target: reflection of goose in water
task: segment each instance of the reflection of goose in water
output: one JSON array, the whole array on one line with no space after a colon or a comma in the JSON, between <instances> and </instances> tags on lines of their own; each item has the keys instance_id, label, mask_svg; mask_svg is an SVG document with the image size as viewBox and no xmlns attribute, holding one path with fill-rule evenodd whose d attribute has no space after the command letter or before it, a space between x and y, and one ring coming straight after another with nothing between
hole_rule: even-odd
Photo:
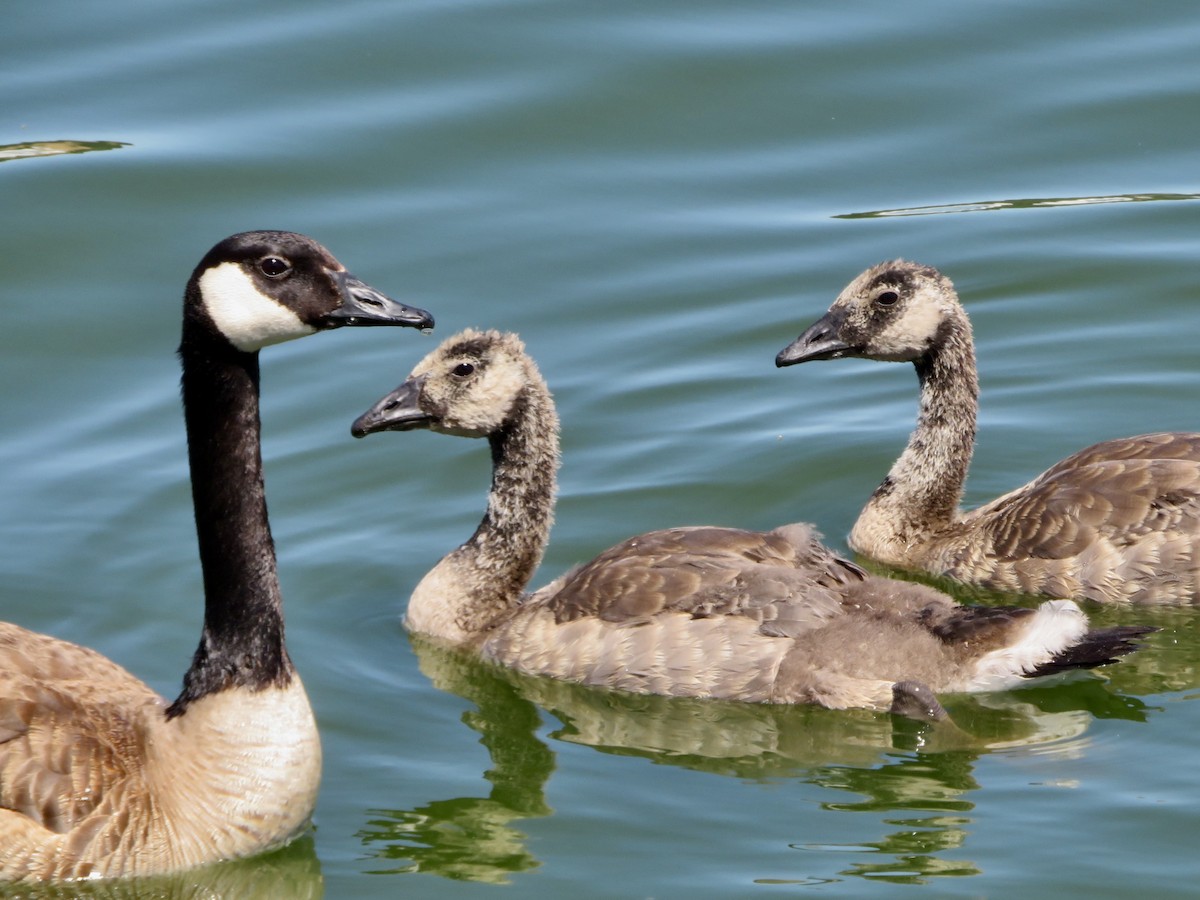
<instances>
[{"instance_id":1,"label":"reflection of goose in water","mask_svg":"<svg viewBox=\"0 0 1200 900\"><path fill-rule=\"evenodd\" d=\"M1106 671L1105 677L1119 693L1143 696L1173 692L1191 692L1200 687L1200 620L1193 606L1110 606L1092 610L1091 615L1099 624L1110 623L1135 624L1159 630L1153 641L1153 652L1136 654L1126 660L1127 664L1111 667Z\"/></svg>"},{"instance_id":2,"label":"reflection of goose in water","mask_svg":"<svg viewBox=\"0 0 1200 900\"><path fill-rule=\"evenodd\" d=\"M312 835L307 834L277 852L248 859L217 863L175 874L131 879L76 881L68 883L21 883L18 894L0 893L4 897L18 897L22 900L320 900L324 895L323 878Z\"/></svg>"},{"instance_id":3,"label":"reflection of goose in water","mask_svg":"<svg viewBox=\"0 0 1200 900\"><path fill-rule=\"evenodd\" d=\"M968 834L976 782L975 760L991 752L1079 750L1092 718L1143 718L1138 701L1113 695L1101 680L1091 679L1004 694L955 698L950 710L963 731L947 722L926 723L860 710L833 712L821 708L762 705L620 693L516 673L415 635L410 638L422 671L436 687L474 702L479 712L463 716L489 750L492 765L483 775L493 786L488 796L435 801L411 810L374 809L359 836L375 859L404 862L375 868L381 872L427 872L451 878L501 883L538 865L515 821L552 815L544 794L555 767L555 755L539 736L544 710L559 722L543 734L550 739L708 774L752 780L791 778L843 794L821 804L822 808L879 815L889 831L878 841L846 848L886 856L856 857L844 874L905 880L901 872L918 872L917 881L936 874L975 874L974 865L962 860L947 861L937 854L962 845ZM779 840L800 849L817 840L799 821L795 832Z\"/></svg>"},{"instance_id":4,"label":"reflection of goose in water","mask_svg":"<svg viewBox=\"0 0 1200 900\"><path fill-rule=\"evenodd\" d=\"M1077 753L1093 718L1144 718L1143 706L1137 699L1114 696L1103 681L1092 679L1016 692L957 696L950 706L954 721L944 720L932 725L861 710L831 712L817 707L786 707L646 695L618 694L548 679L505 673L505 677L519 688L521 697L548 711L564 724L549 736L562 741L703 771L746 778L798 774L808 777L827 767L874 767L884 762L894 750L939 753L964 750L979 754L1036 747L1040 753Z\"/></svg>"},{"instance_id":5,"label":"reflection of goose in water","mask_svg":"<svg viewBox=\"0 0 1200 900\"><path fill-rule=\"evenodd\" d=\"M508 883L513 873L535 869L541 864L525 847L526 836L509 823L523 819L544 817L552 812L543 793L554 766L554 754L535 734L542 721L534 704L522 699L516 687L467 654L448 651L414 635L413 644L423 673L438 687L474 703L479 713L464 715L464 720L481 735L480 742L487 748L492 765L483 775L493 785L488 797L467 797L435 801L411 810L376 810L358 835L379 861L403 860L403 864L374 867L375 874L426 872L453 879L491 883Z\"/></svg>"}]
</instances>

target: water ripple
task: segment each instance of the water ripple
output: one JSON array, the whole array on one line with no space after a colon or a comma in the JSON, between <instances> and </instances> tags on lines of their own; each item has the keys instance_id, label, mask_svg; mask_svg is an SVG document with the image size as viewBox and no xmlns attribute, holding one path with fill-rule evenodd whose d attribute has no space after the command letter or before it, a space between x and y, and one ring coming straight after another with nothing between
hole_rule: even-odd
<instances>
[{"instance_id":1,"label":"water ripple","mask_svg":"<svg viewBox=\"0 0 1200 900\"><path fill-rule=\"evenodd\" d=\"M839 219L857 219L939 215L1012 209L1022 209L1141 202L1184 201L1200 199L1200 194L1180 193L1138 193L1099 196L1034 198L970 202L878 210L833 215Z\"/></svg>"}]
</instances>

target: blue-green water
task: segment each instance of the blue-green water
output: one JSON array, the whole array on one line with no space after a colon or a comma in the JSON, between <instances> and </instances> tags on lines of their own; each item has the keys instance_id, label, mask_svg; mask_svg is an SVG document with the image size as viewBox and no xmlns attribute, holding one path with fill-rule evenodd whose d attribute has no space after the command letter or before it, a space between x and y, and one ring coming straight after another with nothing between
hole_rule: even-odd
<instances>
[{"instance_id":1,"label":"blue-green water","mask_svg":"<svg viewBox=\"0 0 1200 900\"><path fill-rule=\"evenodd\" d=\"M866 265L901 254L940 267L955 280L976 326L983 390L981 433L966 502L989 500L1094 439L1196 426L1200 105L1200 9L1191 3L742 2L209 2L82 4L18 3L0 29L0 186L4 212L4 328L0 330L0 617L99 649L172 697L198 637L201 607L174 355L182 284L202 252L228 232L278 227L312 233L366 281L435 312L442 337L466 325L519 330L555 391L566 433L558 523L539 583L633 532L674 524L772 525L813 520L839 548L861 504L900 450L916 411L911 369L850 362L776 371L772 358ZM1142 654L1097 676L950 704L970 737L945 735L879 715L632 699L502 676L412 645L398 623L408 591L436 558L470 534L482 510L489 465L484 444L422 433L351 440L349 421L399 380L436 339L388 330L337 333L264 352L264 453L293 654L318 714L327 759L314 836L281 855L133 891L136 896L537 897L973 896L1090 897L1194 895L1200 630L1194 610L1100 611L1097 619L1161 625Z\"/></svg>"}]
</instances>

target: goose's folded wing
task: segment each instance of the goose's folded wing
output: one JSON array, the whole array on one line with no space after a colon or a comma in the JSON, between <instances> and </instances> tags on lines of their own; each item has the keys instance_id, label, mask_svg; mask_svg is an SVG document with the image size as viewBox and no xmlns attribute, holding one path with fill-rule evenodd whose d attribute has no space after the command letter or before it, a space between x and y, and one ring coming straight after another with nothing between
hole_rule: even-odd
<instances>
[{"instance_id":1,"label":"goose's folded wing","mask_svg":"<svg viewBox=\"0 0 1200 900\"><path fill-rule=\"evenodd\" d=\"M123 789L137 772L136 760L143 758L145 747L143 723L145 715L161 714L162 699L124 669L91 650L6 624L0 624L0 806L25 816L52 831L65 832L104 802L108 791Z\"/></svg>"},{"instance_id":2,"label":"goose's folded wing","mask_svg":"<svg viewBox=\"0 0 1200 900\"><path fill-rule=\"evenodd\" d=\"M983 520L997 558L1009 561L1027 557L1057 559L1081 555L1102 540L1122 547L1154 536L1170 539L1173 533L1184 537L1189 545L1200 530L1200 460L1170 458L1100 458L1084 450L1069 467L1067 459L1024 488L1000 498L968 515L966 521Z\"/></svg>"},{"instance_id":3,"label":"goose's folded wing","mask_svg":"<svg viewBox=\"0 0 1200 900\"><path fill-rule=\"evenodd\" d=\"M1091 445L1067 457L1045 471L1039 478L1052 478L1058 473L1082 468L1091 464L1111 461L1128 460L1176 459L1200 462L1200 433L1184 432L1161 432L1108 440Z\"/></svg>"},{"instance_id":4,"label":"goose's folded wing","mask_svg":"<svg viewBox=\"0 0 1200 900\"><path fill-rule=\"evenodd\" d=\"M765 632L785 634L839 613L838 587L865 577L860 568L826 550L804 526L790 526L767 533L712 527L675 528L643 534L620 543L541 590L532 599L550 607L560 623L590 616L617 624L634 625L669 611L700 617L728 615L747 616L761 622Z\"/></svg>"}]
</instances>

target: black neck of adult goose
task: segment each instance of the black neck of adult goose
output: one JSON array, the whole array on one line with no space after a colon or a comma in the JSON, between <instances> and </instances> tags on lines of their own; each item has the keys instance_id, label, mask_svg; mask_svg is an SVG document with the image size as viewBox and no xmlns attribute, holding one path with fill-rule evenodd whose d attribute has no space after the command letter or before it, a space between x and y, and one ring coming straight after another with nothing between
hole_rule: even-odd
<instances>
[{"instance_id":1,"label":"black neck of adult goose","mask_svg":"<svg viewBox=\"0 0 1200 900\"><path fill-rule=\"evenodd\" d=\"M180 351L183 370L182 389L195 516L205 595L205 620L201 641L184 680L184 690L167 712L172 717L183 713L191 701L233 687L261 688L287 685L294 672L285 648L281 596L265 498L260 445L258 352L241 352L207 328L201 316L186 317ZM197 297L189 296L189 308L197 308Z\"/></svg>"},{"instance_id":2,"label":"black neck of adult goose","mask_svg":"<svg viewBox=\"0 0 1200 900\"><path fill-rule=\"evenodd\" d=\"M952 313L943 320L928 352L914 362L920 385L920 408L917 424L904 451L876 492L881 502L887 502L898 522L910 522L922 530L950 524L957 515L975 441L978 400L978 384L970 322L961 308L954 304Z\"/></svg>"},{"instance_id":3,"label":"black neck of adult goose","mask_svg":"<svg viewBox=\"0 0 1200 900\"><path fill-rule=\"evenodd\" d=\"M541 561L552 524L556 489L556 473L559 462L559 423L548 390L536 375L516 403L505 427L489 436L493 465L492 479L486 514L471 538L459 551L473 556L473 567L488 576L480 586L489 596L475 598L490 608L489 619L516 604Z\"/></svg>"}]
</instances>

